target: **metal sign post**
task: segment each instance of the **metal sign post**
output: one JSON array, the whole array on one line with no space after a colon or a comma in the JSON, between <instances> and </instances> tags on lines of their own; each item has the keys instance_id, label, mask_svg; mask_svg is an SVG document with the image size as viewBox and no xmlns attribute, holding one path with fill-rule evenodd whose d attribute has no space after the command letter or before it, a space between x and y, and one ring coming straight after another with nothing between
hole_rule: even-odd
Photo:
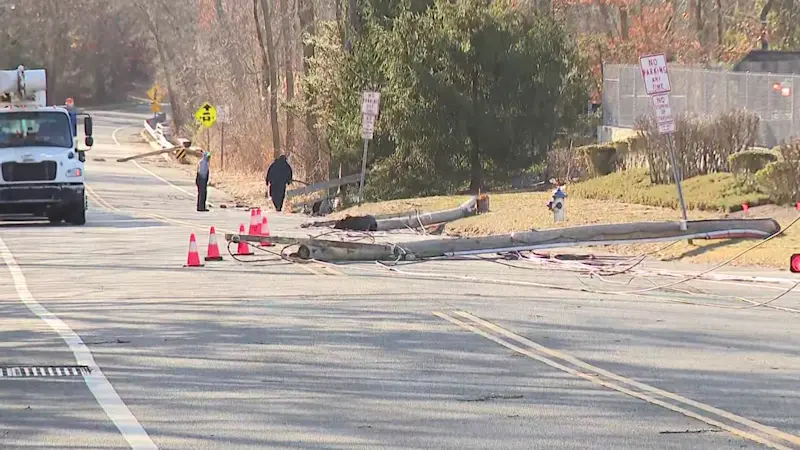
<instances>
[{"instance_id":1,"label":"metal sign post","mask_svg":"<svg viewBox=\"0 0 800 450\"><path fill-rule=\"evenodd\" d=\"M666 135L669 155L673 178L676 184L682 212L681 230L686 230L688 218L681 183L681 176L674 145L673 134L675 130L675 123L673 114L671 109L669 93L671 92L671 86L667 68L666 58L664 54L654 54L640 57L640 67L644 81L646 91L650 98L655 114L656 121L659 133Z\"/></svg>"},{"instance_id":2,"label":"metal sign post","mask_svg":"<svg viewBox=\"0 0 800 450\"><path fill-rule=\"evenodd\" d=\"M373 137L375 122L379 112L380 92L364 91L362 99L362 128L363 148L362 165L360 177L359 194L358 204L361 205L363 201L363 196L367 159L368 146L369 142Z\"/></svg>"},{"instance_id":3,"label":"metal sign post","mask_svg":"<svg viewBox=\"0 0 800 450\"><path fill-rule=\"evenodd\" d=\"M229 120L229 110L228 106L219 106L218 113L218 120L220 123L220 170L224 170L224 163L225 159L224 146L225 129L225 125Z\"/></svg>"}]
</instances>

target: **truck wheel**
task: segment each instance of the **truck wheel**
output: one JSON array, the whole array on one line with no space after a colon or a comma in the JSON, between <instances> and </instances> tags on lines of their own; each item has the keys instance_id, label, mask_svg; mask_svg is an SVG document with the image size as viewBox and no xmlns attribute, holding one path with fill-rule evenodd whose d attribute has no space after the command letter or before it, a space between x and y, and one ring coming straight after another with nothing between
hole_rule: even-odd
<instances>
[{"instance_id":1,"label":"truck wheel","mask_svg":"<svg viewBox=\"0 0 800 450\"><path fill-rule=\"evenodd\" d=\"M85 210L81 207L79 210L75 210L71 216L69 220L73 225L84 225L86 222Z\"/></svg>"}]
</instances>

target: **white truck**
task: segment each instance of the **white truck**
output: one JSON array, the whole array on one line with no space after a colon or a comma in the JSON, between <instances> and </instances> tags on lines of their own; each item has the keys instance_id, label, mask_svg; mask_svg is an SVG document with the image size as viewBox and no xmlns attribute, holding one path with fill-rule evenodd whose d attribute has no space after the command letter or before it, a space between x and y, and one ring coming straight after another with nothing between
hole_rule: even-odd
<instances>
[{"instance_id":1,"label":"white truck","mask_svg":"<svg viewBox=\"0 0 800 450\"><path fill-rule=\"evenodd\" d=\"M91 116L84 115L85 149L80 149L78 145L77 121L79 115L73 107L47 106L46 87L46 73L44 69L26 70L22 65L15 70L0 70L0 216L17 215L29 215L48 218L51 223L68 222L77 225L85 225L87 204L84 182L85 153L93 144Z\"/></svg>"}]
</instances>

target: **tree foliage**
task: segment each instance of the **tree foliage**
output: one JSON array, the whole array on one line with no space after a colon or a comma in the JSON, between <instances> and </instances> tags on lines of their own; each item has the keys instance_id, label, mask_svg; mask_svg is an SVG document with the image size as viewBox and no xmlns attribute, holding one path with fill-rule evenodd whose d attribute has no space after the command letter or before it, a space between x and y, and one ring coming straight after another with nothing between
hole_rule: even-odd
<instances>
[{"instance_id":1,"label":"tree foliage","mask_svg":"<svg viewBox=\"0 0 800 450\"><path fill-rule=\"evenodd\" d=\"M421 12L411 8L389 11L367 7L360 36L353 42L350 53L337 51L330 29L319 46L330 50L317 52L304 86L310 106L322 119L322 130L329 138L336 157L355 172L360 156L360 102L363 89L381 90L381 112L370 154L370 186L372 194L383 198L454 191L469 186L473 191L485 185L485 178L501 183L544 158L559 129L569 127L585 106L585 69L564 29L551 18L477 0L466 0L457 2L437 1Z\"/></svg>"},{"instance_id":2,"label":"tree foliage","mask_svg":"<svg viewBox=\"0 0 800 450\"><path fill-rule=\"evenodd\" d=\"M152 69L145 29L131 13L128 3L96 0L76 0L69 2L54 0L28 0L24 1L0 2L0 70L14 69L21 64L31 68L45 68L48 73L48 100L52 103L62 103L68 97L73 97L78 104L99 103L124 99L129 91L132 83L150 78Z\"/></svg>"}]
</instances>

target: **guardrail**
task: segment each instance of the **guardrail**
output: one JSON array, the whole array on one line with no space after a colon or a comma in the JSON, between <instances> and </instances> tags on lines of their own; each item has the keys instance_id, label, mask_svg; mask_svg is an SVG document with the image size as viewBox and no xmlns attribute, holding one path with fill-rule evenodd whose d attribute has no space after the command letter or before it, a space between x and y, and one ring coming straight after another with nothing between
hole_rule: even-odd
<instances>
[{"instance_id":1,"label":"guardrail","mask_svg":"<svg viewBox=\"0 0 800 450\"><path fill-rule=\"evenodd\" d=\"M170 142L163 134L163 127L160 127L161 124L157 124L157 129L155 129L149 124L148 120L144 120L144 127L147 133L164 149L174 149L175 145Z\"/></svg>"}]
</instances>

